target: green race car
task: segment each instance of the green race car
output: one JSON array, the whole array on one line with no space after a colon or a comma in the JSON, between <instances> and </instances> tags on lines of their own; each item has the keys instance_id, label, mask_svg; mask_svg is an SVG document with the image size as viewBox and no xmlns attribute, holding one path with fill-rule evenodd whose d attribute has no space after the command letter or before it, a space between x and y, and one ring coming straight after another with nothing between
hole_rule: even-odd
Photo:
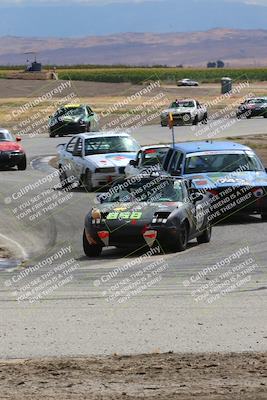
<instances>
[{"instance_id":1,"label":"green race car","mask_svg":"<svg viewBox=\"0 0 267 400\"><path fill-rule=\"evenodd\" d=\"M99 131L99 118L97 114L93 112L91 108L87 105L77 104L67 104L56 111L53 115L49 117L49 133L50 137L63 136L69 134L76 134L86 132Z\"/></svg>"}]
</instances>

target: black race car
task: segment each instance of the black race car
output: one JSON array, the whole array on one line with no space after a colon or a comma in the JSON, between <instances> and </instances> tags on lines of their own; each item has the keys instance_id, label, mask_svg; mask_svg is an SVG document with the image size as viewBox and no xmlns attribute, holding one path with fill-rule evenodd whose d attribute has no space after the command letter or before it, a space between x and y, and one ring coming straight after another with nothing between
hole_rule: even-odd
<instances>
[{"instance_id":1,"label":"black race car","mask_svg":"<svg viewBox=\"0 0 267 400\"><path fill-rule=\"evenodd\" d=\"M262 117L267 118L267 99L266 97L262 97L260 98L250 98L245 101L245 102L241 103L236 112L236 117L239 118L245 118L249 119L253 117Z\"/></svg>"},{"instance_id":2,"label":"black race car","mask_svg":"<svg viewBox=\"0 0 267 400\"><path fill-rule=\"evenodd\" d=\"M85 218L85 227L83 237L83 246L85 254L89 257L100 256L103 247L108 246L142 248L148 246L160 245L162 249L174 251L182 251L186 249L189 240L197 238L198 243L206 243L210 241L211 235L211 228L208 221L209 215L209 197L190 189L189 181L173 177L154 174L157 176L137 176L117 182L108 192L99 196L100 200L99 207L92 209Z\"/></svg>"},{"instance_id":3,"label":"black race car","mask_svg":"<svg viewBox=\"0 0 267 400\"><path fill-rule=\"evenodd\" d=\"M77 134L86 132L99 131L99 118L97 114L93 112L91 108L87 105L77 104L68 104L58 109L55 114L49 117L49 133L50 137L63 136L69 134Z\"/></svg>"}]
</instances>

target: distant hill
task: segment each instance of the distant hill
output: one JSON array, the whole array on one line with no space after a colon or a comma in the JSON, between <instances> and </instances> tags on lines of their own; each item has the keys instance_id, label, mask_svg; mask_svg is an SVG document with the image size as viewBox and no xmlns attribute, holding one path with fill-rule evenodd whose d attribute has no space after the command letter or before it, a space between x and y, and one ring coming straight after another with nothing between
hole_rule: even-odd
<instances>
[{"instance_id":1,"label":"distant hill","mask_svg":"<svg viewBox=\"0 0 267 400\"><path fill-rule=\"evenodd\" d=\"M24 64L27 58L32 56L24 54L30 52L36 52L38 60L46 64L66 65L71 64L125 64L144 65L161 64L166 65L205 66L208 61L224 60L227 66L262 66L267 65L267 53L266 49L267 37L267 30L248 30L215 29L203 32L157 34L153 33L128 33L103 36L92 36L80 38L41 38L35 37L29 38L8 36L0 37L0 64Z\"/></svg>"}]
</instances>

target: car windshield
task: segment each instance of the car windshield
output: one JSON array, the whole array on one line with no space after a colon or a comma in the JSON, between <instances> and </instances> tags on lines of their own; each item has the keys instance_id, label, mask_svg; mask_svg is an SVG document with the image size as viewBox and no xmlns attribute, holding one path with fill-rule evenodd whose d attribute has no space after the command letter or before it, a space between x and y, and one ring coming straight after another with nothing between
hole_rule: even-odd
<instances>
[{"instance_id":1,"label":"car windshield","mask_svg":"<svg viewBox=\"0 0 267 400\"><path fill-rule=\"evenodd\" d=\"M96 137L85 139L85 155L100 154L124 152L137 152L140 148L136 141L133 138L125 136L112 136L108 137L104 136L102 137Z\"/></svg>"},{"instance_id":2,"label":"car windshield","mask_svg":"<svg viewBox=\"0 0 267 400\"><path fill-rule=\"evenodd\" d=\"M251 104L257 104L266 103L267 101L266 99L262 99L260 98L258 99L252 99L248 100L248 102L246 103Z\"/></svg>"},{"instance_id":3,"label":"car windshield","mask_svg":"<svg viewBox=\"0 0 267 400\"><path fill-rule=\"evenodd\" d=\"M12 136L9 132L0 132L0 142L9 141L14 141L13 137Z\"/></svg>"},{"instance_id":4,"label":"car windshield","mask_svg":"<svg viewBox=\"0 0 267 400\"><path fill-rule=\"evenodd\" d=\"M143 153L142 157L142 161L141 165L145 167L149 166L162 165L163 160L169 148L165 147L167 148L149 149L145 150Z\"/></svg>"},{"instance_id":5,"label":"car windshield","mask_svg":"<svg viewBox=\"0 0 267 400\"><path fill-rule=\"evenodd\" d=\"M185 173L190 174L190 173L213 172L235 172L242 171L263 171L264 169L261 163L257 157L253 152L247 152L243 152L229 153L223 153L194 155L187 157L186 162L185 169Z\"/></svg>"},{"instance_id":6,"label":"car windshield","mask_svg":"<svg viewBox=\"0 0 267 400\"><path fill-rule=\"evenodd\" d=\"M60 116L80 116L81 114L85 114L85 109L82 107L68 107L60 110L58 114Z\"/></svg>"},{"instance_id":7,"label":"car windshield","mask_svg":"<svg viewBox=\"0 0 267 400\"><path fill-rule=\"evenodd\" d=\"M146 179L142 179L140 182L130 183L130 181L125 181L123 185L120 184L121 189L117 191L110 196L107 201L112 203L117 202L123 203L134 202L148 202L152 203L157 202L179 202L183 201L183 190L181 182L177 180L172 180L165 178L159 177L161 178ZM120 185L116 185L111 189L114 189Z\"/></svg>"},{"instance_id":8,"label":"car windshield","mask_svg":"<svg viewBox=\"0 0 267 400\"><path fill-rule=\"evenodd\" d=\"M189 108L194 107L194 102L192 101L175 101L171 104L170 108Z\"/></svg>"}]
</instances>

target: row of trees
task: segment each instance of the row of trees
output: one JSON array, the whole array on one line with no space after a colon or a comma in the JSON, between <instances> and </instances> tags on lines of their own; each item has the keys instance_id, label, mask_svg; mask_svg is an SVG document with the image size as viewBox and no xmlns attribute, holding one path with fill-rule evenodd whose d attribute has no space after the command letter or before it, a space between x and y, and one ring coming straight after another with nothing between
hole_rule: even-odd
<instances>
[{"instance_id":1,"label":"row of trees","mask_svg":"<svg viewBox=\"0 0 267 400\"><path fill-rule=\"evenodd\" d=\"M225 65L223 61L222 60L218 60L215 62L208 62L207 64L207 68L224 68Z\"/></svg>"}]
</instances>

